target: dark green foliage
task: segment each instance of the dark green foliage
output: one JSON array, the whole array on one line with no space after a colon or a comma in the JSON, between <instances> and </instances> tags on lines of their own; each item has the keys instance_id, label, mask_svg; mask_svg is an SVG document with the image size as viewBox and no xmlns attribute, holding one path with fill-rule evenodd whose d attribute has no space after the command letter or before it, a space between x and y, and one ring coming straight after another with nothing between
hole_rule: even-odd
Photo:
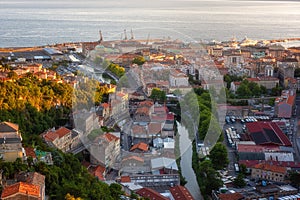
<instances>
[{"instance_id":1,"label":"dark green foliage","mask_svg":"<svg viewBox=\"0 0 300 200\"><path fill-rule=\"evenodd\" d=\"M114 200L119 200L121 195L125 194L123 193L125 192L120 189L122 189L121 185L114 183L112 183L109 187L109 188L111 195L112 196Z\"/></svg>"},{"instance_id":2,"label":"dark green foliage","mask_svg":"<svg viewBox=\"0 0 300 200\"><path fill-rule=\"evenodd\" d=\"M237 177L234 179L233 184L237 187L238 187L242 188L246 186L246 183L244 179L244 175L241 173L239 173Z\"/></svg>"},{"instance_id":3,"label":"dark green foliage","mask_svg":"<svg viewBox=\"0 0 300 200\"><path fill-rule=\"evenodd\" d=\"M165 102L166 100L166 93L158 88L154 88L151 92L150 98L154 100L154 101Z\"/></svg>"},{"instance_id":4,"label":"dark green foliage","mask_svg":"<svg viewBox=\"0 0 300 200\"><path fill-rule=\"evenodd\" d=\"M291 180L291 184L299 189L300 187L300 173L295 171L290 171L289 173L289 177L288 175L290 182Z\"/></svg>"},{"instance_id":5,"label":"dark green foliage","mask_svg":"<svg viewBox=\"0 0 300 200\"><path fill-rule=\"evenodd\" d=\"M215 169L220 170L226 167L228 167L227 166L229 162L227 155L227 150L225 146L221 143L217 143L210 152L210 153L209 157L214 168Z\"/></svg>"},{"instance_id":6,"label":"dark green foliage","mask_svg":"<svg viewBox=\"0 0 300 200\"><path fill-rule=\"evenodd\" d=\"M249 82L248 80L243 80L245 81L242 81L236 92L236 96L239 98L245 98L260 97L261 95L265 95L267 92L266 88L264 87L259 86L258 84L253 82Z\"/></svg>"}]
</instances>

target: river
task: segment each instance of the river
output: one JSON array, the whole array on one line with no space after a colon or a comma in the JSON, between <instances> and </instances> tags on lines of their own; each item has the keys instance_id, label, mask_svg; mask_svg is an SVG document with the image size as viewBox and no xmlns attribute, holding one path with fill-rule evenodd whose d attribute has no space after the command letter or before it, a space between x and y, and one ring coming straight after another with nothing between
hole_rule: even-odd
<instances>
[{"instance_id":1,"label":"river","mask_svg":"<svg viewBox=\"0 0 300 200\"><path fill-rule=\"evenodd\" d=\"M179 146L180 150L181 158L181 163L180 163L182 175L184 176L187 181L187 183L185 186L190 192L194 198L194 199L198 200L203 199L203 198L200 192L200 189L197 182L195 174L192 167L192 142L189 138L188 135L188 131L181 123L177 122L178 133L180 134Z\"/></svg>"}]
</instances>

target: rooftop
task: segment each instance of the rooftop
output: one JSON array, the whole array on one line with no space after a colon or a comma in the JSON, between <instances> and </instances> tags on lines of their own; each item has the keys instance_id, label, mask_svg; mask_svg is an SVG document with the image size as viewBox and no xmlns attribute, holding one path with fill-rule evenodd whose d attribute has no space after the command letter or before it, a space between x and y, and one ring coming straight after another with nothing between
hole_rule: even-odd
<instances>
[{"instance_id":1,"label":"rooftop","mask_svg":"<svg viewBox=\"0 0 300 200\"><path fill-rule=\"evenodd\" d=\"M251 123L247 123L246 126L251 138L255 143L259 145L272 144L282 146L292 146L292 145L287 136L286 136L275 122L253 122Z\"/></svg>"},{"instance_id":2,"label":"rooftop","mask_svg":"<svg viewBox=\"0 0 300 200\"><path fill-rule=\"evenodd\" d=\"M19 126L16 124L9 122L1 122L0 125L0 133L3 132L17 132L19 130Z\"/></svg>"},{"instance_id":3,"label":"rooftop","mask_svg":"<svg viewBox=\"0 0 300 200\"><path fill-rule=\"evenodd\" d=\"M258 169L264 170L267 171L276 172L285 174L287 170L286 169L286 168L281 166L273 165L266 163L261 163L254 165L253 168Z\"/></svg>"},{"instance_id":4,"label":"rooftop","mask_svg":"<svg viewBox=\"0 0 300 200\"><path fill-rule=\"evenodd\" d=\"M194 199L188 190L183 186L177 185L177 186L170 188L170 191L175 200L194 200Z\"/></svg>"},{"instance_id":5,"label":"rooftop","mask_svg":"<svg viewBox=\"0 0 300 200\"><path fill-rule=\"evenodd\" d=\"M137 149L145 152L148 151L148 144L141 142L137 144L136 144L131 147L130 151L133 151Z\"/></svg>"},{"instance_id":6,"label":"rooftop","mask_svg":"<svg viewBox=\"0 0 300 200\"><path fill-rule=\"evenodd\" d=\"M147 198L149 198L151 200L167 200L169 199L163 196L159 193L149 188L143 188L139 190L136 193L141 196Z\"/></svg>"},{"instance_id":7,"label":"rooftop","mask_svg":"<svg viewBox=\"0 0 300 200\"><path fill-rule=\"evenodd\" d=\"M5 198L18 194L18 193L35 197L40 197L40 187L36 185L30 184L31 183L18 182L18 183L11 185L3 189L2 193L1 198Z\"/></svg>"}]
</instances>

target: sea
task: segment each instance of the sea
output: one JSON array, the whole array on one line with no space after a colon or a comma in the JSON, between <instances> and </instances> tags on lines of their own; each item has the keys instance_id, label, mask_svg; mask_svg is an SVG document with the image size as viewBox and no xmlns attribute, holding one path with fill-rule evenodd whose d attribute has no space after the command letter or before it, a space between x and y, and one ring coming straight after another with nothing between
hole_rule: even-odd
<instances>
[{"instance_id":1,"label":"sea","mask_svg":"<svg viewBox=\"0 0 300 200\"><path fill-rule=\"evenodd\" d=\"M180 39L186 41L209 41L213 40L222 41L234 38L240 40L246 37L253 39L276 39L300 37L300 1L289 1L233 0L104 0L0 0L0 47L16 47L37 46L58 43L68 42L95 41L99 39L99 31L101 30L104 40L115 40L129 38L144 39L165 38Z\"/></svg>"}]
</instances>

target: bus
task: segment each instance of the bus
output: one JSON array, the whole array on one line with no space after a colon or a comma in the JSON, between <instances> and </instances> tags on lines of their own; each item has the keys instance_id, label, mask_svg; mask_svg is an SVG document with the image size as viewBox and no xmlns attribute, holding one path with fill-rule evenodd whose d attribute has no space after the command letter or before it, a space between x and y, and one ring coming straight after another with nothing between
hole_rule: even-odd
<instances>
[{"instance_id":1,"label":"bus","mask_svg":"<svg viewBox=\"0 0 300 200\"><path fill-rule=\"evenodd\" d=\"M237 172L239 172L239 166L236 162L234 165L236 173Z\"/></svg>"}]
</instances>

